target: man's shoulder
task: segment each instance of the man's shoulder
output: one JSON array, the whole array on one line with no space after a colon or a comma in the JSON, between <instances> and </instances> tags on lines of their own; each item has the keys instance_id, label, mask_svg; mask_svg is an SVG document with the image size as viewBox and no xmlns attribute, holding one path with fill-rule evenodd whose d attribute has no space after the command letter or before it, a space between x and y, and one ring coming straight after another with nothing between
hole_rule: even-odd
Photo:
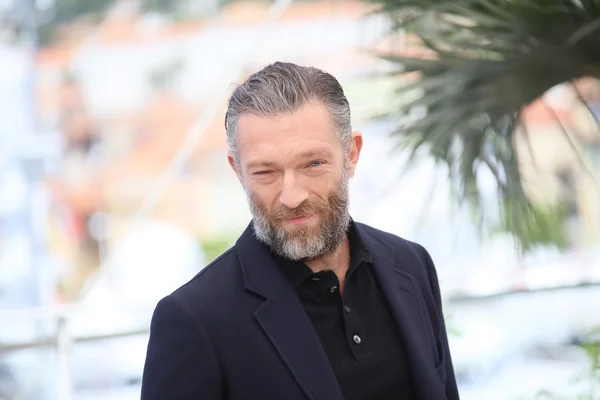
<instances>
[{"instance_id":1,"label":"man's shoulder","mask_svg":"<svg viewBox=\"0 0 600 400\"><path fill-rule=\"evenodd\" d=\"M431 272L430 269L434 269L433 263L427 250L420 244L403 238L394 234L380 230L364 224L358 224L360 230L365 236L369 236L371 241L375 240L392 250L395 255L395 261L394 268L406 272L423 285L428 284Z\"/></svg>"},{"instance_id":2,"label":"man's shoulder","mask_svg":"<svg viewBox=\"0 0 600 400\"><path fill-rule=\"evenodd\" d=\"M187 303L198 305L207 304L214 304L215 301L222 301L230 297L233 291L240 290L243 286L241 273L235 247L233 247L226 251L206 266L190 280L173 292L170 296L177 297Z\"/></svg>"},{"instance_id":3,"label":"man's shoulder","mask_svg":"<svg viewBox=\"0 0 600 400\"><path fill-rule=\"evenodd\" d=\"M356 222L360 232L365 236L365 234L387 246L400 251L404 250L413 252L416 251L420 253L424 250L423 246L417 243L388 232L378 229L363 223Z\"/></svg>"}]
</instances>

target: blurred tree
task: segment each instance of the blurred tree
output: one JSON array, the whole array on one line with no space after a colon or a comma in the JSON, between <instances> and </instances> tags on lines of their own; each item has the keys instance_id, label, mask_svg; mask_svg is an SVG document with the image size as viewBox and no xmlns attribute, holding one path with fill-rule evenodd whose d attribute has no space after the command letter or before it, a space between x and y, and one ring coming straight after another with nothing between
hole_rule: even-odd
<instances>
[{"instance_id":1,"label":"blurred tree","mask_svg":"<svg viewBox=\"0 0 600 400\"><path fill-rule=\"evenodd\" d=\"M50 9L40 20L39 33L39 38L42 45L47 44L54 38L57 31L60 27L66 23L71 22L85 16L95 20L100 19L104 13L116 0L55 0L53 5Z\"/></svg>"},{"instance_id":2,"label":"blurred tree","mask_svg":"<svg viewBox=\"0 0 600 400\"><path fill-rule=\"evenodd\" d=\"M420 78L400 88L400 94L405 97L410 94L411 100L399 106L399 114L405 116L422 116L400 126L395 133L400 139L400 146L411 152L411 162L420 153L425 152L448 167L453 188L453 196L473 209L481 222L484 215L481 190L476 181L480 167L488 168L496 178L499 193L503 228L514 236L521 250L526 251L539 244L565 244L565 238L561 232L562 204L555 207L534 205L524 192L515 145L517 131L526 132L522 117L524 108L557 84L571 84L580 77L600 78L600 0L530 0L526 1L490 0L366 0L379 6L378 11L390 18L392 32L404 31L415 36L422 49L416 57L407 56L398 49L381 55L398 66L397 72L417 72ZM580 100L589 106L578 91Z\"/></svg>"},{"instance_id":3,"label":"blurred tree","mask_svg":"<svg viewBox=\"0 0 600 400\"><path fill-rule=\"evenodd\" d=\"M171 0L142 0L142 10L146 11L150 11L162 13L167 14L173 13L177 11L181 4L181 1Z\"/></svg>"},{"instance_id":4,"label":"blurred tree","mask_svg":"<svg viewBox=\"0 0 600 400\"><path fill-rule=\"evenodd\" d=\"M38 19L39 23L39 33L40 41L43 45L51 42L55 37L59 29L64 25L82 18L89 18L92 22L96 22L102 18L108 9L120 0L54 0L53 5L47 10L42 11ZM175 17L179 19L189 17L193 18L203 14L204 9L213 9L218 6L227 4L239 0L206 0L199 2L192 0L139 0L137 4L141 12L155 12ZM211 6L210 3L214 3L215 7Z\"/></svg>"},{"instance_id":5,"label":"blurred tree","mask_svg":"<svg viewBox=\"0 0 600 400\"><path fill-rule=\"evenodd\" d=\"M226 0L205 0L201 1L191 0L140 0L141 12L157 12L170 17L176 20L193 20L214 15L218 12L220 7L232 1Z\"/></svg>"}]
</instances>

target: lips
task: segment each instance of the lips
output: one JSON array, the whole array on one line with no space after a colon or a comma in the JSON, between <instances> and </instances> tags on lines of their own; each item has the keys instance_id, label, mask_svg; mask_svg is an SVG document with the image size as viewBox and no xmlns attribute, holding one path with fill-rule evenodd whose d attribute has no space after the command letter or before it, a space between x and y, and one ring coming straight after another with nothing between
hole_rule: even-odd
<instances>
[{"instance_id":1,"label":"lips","mask_svg":"<svg viewBox=\"0 0 600 400\"><path fill-rule=\"evenodd\" d=\"M310 217L308 216L306 216L302 215L304 216L299 216L290 218L286 220L286 221L294 223L295 222L300 222L304 221Z\"/></svg>"}]
</instances>

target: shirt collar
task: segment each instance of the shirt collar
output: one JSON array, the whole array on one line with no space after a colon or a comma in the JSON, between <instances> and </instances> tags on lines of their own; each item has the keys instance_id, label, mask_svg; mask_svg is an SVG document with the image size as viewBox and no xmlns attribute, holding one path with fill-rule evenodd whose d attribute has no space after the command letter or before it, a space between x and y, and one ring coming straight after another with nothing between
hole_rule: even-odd
<instances>
[{"instance_id":1,"label":"shirt collar","mask_svg":"<svg viewBox=\"0 0 600 400\"><path fill-rule=\"evenodd\" d=\"M347 277L352 273L363 263L371 263L371 257L361 237L355 222L351 219L347 234L350 244L350 266L347 273ZM280 256L273 253L278 263L294 287L298 287L307 279L314 274L312 271L304 262L291 260Z\"/></svg>"}]
</instances>

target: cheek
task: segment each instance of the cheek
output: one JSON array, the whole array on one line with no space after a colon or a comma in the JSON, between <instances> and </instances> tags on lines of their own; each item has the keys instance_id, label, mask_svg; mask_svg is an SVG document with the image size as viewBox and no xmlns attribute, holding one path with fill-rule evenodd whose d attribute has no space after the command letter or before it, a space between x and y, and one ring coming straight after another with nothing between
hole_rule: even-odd
<instances>
[{"instance_id":1,"label":"cheek","mask_svg":"<svg viewBox=\"0 0 600 400\"><path fill-rule=\"evenodd\" d=\"M323 201L328 201L329 198L332 192L336 190L338 186L338 182L339 178L335 178L332 176L325 177L315 179L311 184L310 190L313 195Z\"/></svg>"},{"instance_id":2,"label":"cheek","mask_svg":"<svg viewBox=\"0 0 600 400\"><path fill-rule=\"evenodd\" d=\"M272 187L249 182L245 184L245 189L249 195L251 195L252 199L260 205L263 209L271 210L276 202L277 198L277 193Z\"/></svg>"}]
</instances>

